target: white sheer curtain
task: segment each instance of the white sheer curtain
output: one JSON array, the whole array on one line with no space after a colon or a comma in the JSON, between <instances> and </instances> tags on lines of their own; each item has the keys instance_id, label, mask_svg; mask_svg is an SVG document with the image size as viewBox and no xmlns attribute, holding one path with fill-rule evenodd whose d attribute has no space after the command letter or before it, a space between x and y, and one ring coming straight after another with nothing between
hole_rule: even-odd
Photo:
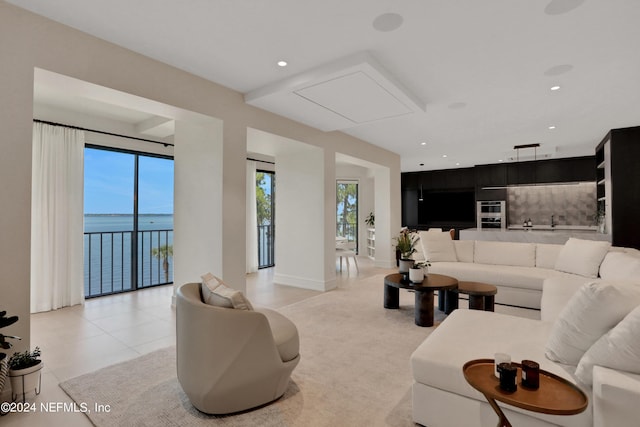
<instances>
[{"instance_id":1,"label":"white sheer curtain","mask_svg":"<svg viewBox=\"0 0 640 427\"><path fill-rule=\"evenodd\" d=\"M32 179L31 261L31 312L47 311L84 302L83 265L83 208L84 132L60 126L55 126L34 122L33 133Z\"/></svg>"},{"instance_id":2,"label":"white sheer curtain","mask_svg":"<svg viewBox=\"0 0 640 427\"><path fill-rule=\"evenodd\" d=\"M248 159L247 164L247 176L246 183L247 183L246 198L246 273L252 273L258 271L258 246L257 223L256 179L256 162Z\"/></svg>"}]
</instances>

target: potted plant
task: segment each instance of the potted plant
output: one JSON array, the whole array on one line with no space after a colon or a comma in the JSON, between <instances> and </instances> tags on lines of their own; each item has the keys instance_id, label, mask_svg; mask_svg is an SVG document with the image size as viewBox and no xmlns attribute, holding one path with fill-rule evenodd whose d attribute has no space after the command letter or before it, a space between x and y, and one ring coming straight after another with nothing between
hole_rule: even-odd
<instances>
[{"instance_id":1,"label":"potted plant","mask_svg":"<svg viewBox=\"0 0 640 427\"><path fill-rule=\"evenodd\" d=\"M412 254L416 252L415 245L419 241L419 237L415 233L411 233L407 228L403 228L395 239L396 243L396 251L400 252L399 267L399 272L402 274L408 275L410 269L413 265L414 262L411 258Z\"/></svg>"},{"instance_id":2,"label":"potted plant","mask_svg":"<svg viewBox=\"0 0 640 427\"><path fill-rule=\"evenodd\" d=\"M6 353L0 351L0 397L4 389L9 367ZM18 316L13 316L9 317L6 315L6 311L0 311L0 329L12 325L18 321ZM13 345L6 339L21 339L18 337L5 335L0 332L0 350L9 350Z\"/></svg>"},{"instance_id":3,"label":"potted plant","mask_svg":"<svg viewBox=\"0 0 640 427\"><path fill-rule=\"evenodd\" d=\"M41 352L38 346L32 351L27 350L21 353L16 352L9 360L9 379L10 377L13 393L14 401L18 395L22 394L24 402L26 393L33 390L38 394L40 393L41 375L41 370L43 367L43 363L40 359Z\"/></svg>"},{"instance_id":4,"label":"potted plant","mask_svg":"<svg viewBox=\"0 0 640 427\"><path fill-rule=\"evenodd\" d=\"M365 220L365 224L367 224L370 228L374 228L375 226L375 216L373 212L370 212L366 218Z\"/></svg>"},{"instance_id":5,"label":"potted plant","mask_svg":"<svg viewBox=\"0 0 640 427\"><path fill-rule=\"evenodd\" d=\"M431 265L429 261L423 261L415 263L410 269L409 272L409 280L414 283L421 283L427 275L425 269Z\"/></svg>"}]
</instances>

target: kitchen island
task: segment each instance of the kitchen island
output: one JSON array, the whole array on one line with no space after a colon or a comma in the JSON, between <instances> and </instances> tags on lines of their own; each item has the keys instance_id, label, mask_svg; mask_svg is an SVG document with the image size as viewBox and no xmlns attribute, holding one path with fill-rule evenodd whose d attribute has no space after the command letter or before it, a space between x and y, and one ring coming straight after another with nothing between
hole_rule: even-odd
<instances>
[{"instance_id":1,"label":"kitchen island","mask_svg":"<svg viewBox=\"0 0 640 427\"><path fill-rule=\"evenodd\" d=\"M611 235L598 232L596 227L588 226L560 226L552 227L548 225L535 226L526 228L521 225L512 225L504 230L499 229L493 230L481 230L474 228L460 230L459 235L460 240L471 240L494 241L539 243L564 244L570 237L587 240L611 241Z\"/></svg>"}]
</instances>

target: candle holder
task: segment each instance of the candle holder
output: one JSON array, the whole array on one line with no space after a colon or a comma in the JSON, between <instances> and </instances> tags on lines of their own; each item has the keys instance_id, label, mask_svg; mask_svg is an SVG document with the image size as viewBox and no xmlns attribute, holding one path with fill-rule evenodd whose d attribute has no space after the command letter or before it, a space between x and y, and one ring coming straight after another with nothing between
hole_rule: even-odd
<instances>
[{"instance_id":1,"label":"candle holder","mask_svg":"<svg viewBox=\"0 0 640 427\"><path fill-rule=\"evenodd\" d=\"M531 389L539 389L539 365L537 362L530 360L522 360L521 364L522 372L522 386Z\"/></svg>"}]
</instances>

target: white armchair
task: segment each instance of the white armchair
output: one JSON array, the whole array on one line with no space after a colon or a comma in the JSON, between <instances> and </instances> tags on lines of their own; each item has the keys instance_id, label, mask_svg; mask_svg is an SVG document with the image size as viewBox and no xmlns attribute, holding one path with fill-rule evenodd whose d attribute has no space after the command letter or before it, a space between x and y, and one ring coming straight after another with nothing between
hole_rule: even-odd
<instances>
[{"instance_id":1,"label":"white armchair","mask_svg":"<svg viewBox=\"0 0 640 427\"><path fill-rule=\"evenodd\" d=\"M210 414L225 414L241 411L259 406L277 399L283 395L288 385L291 373L300 360L298 332L294 324L287 318L275 311L266 309L251 311L212 306L202 302L200 283L188 283L178 288L176 303L177 325L177 374L179 382L193 405L200 411Z\"/></svg>"}]
</instances>

